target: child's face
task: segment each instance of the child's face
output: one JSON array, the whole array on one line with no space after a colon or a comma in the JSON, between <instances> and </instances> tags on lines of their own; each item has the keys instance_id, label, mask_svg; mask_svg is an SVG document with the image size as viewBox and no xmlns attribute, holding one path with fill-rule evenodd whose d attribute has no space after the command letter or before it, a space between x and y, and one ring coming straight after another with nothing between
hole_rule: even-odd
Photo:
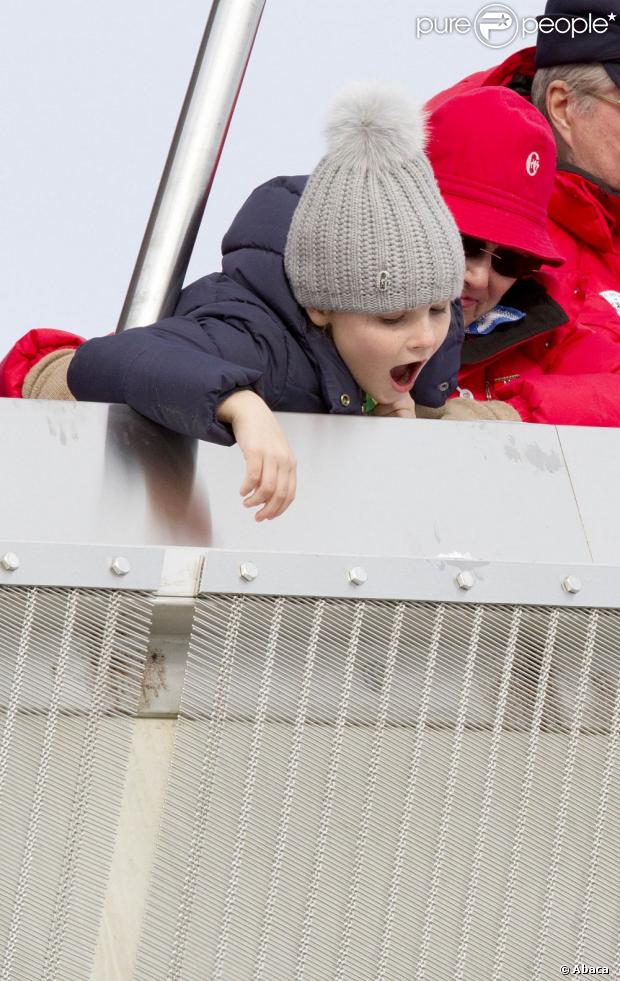
<instances>
[{"instance_id":1,"label":"child's face","mask_svg":"<svg viewBox=\"0 0 620 981\"><path fill-rule=\"evenodd\" d=\"M331 333L335 346L359 386L379 403L389 405L404 393L411 390L422 368L444 341L450 324L450 302L445 302L417 308L413 310L374 315L335 311L328 312L308 309L308 315L317 326L331 325Z\"/></svg>"}]
</instances>

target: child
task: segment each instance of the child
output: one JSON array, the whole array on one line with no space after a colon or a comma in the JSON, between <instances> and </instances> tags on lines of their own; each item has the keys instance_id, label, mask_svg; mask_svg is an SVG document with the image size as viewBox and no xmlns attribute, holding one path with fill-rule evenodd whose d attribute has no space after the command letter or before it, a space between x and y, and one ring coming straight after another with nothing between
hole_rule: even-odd
<instances>
[{"instance_id":1,"label":"child","mask_svg":"<svg viewBox=\"0 0 620 981\"><path fill-rule=\"evenodd\" d=\"M464 271L463 247L455 224L439 193L424 151L423 117L404 97L375 86L343 95L334 107L328 126L329 149L306 183L289 229L283 256L297 312L273 310L265 280L244 290L224 274L207 277L185 291L175 315L151 326L91 340L78 348L69 366L68 385L78 399L127 403L149 418L180 432L228 445L236 439L246 459L247 471L241 490L246 508L263 505L255 520L272 519L283 512L295 495L295 460L272 410L362 414L364 403L378 415L415 416L411 391L420 371L446 338L451 316L450 302L461 294Z\"/></svg>"}]
</instances>

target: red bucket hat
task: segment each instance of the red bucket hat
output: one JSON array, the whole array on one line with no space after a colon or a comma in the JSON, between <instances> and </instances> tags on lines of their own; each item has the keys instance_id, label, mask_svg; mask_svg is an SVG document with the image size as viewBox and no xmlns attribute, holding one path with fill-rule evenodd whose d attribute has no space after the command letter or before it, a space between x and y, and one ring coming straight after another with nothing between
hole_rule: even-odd
<instances>
[{"instance_id":1,"label":"red bucket hat","mask_svg":"<svg viewBox=\"0 0 620 981\"><path fill-rule=\"evenodd\" d=\"M564 260L553 245L547 231L547 211L556 171L556 148L551 128L537 109L512 90L498 86L488 86L449 98L429 116L429 138L426 150L442 195L451 210L461 233L530 254L549 264L560 265Z\"/></svg>"}]
</instances>

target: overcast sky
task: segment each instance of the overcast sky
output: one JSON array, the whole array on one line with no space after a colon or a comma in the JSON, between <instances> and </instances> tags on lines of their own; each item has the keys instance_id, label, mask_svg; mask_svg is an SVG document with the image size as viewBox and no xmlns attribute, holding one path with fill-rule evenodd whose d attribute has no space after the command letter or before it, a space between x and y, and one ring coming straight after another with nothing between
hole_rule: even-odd
<instances>
[{"instance_id":1,"label":"overcast sky","mask_svg":"<svg viewBox=\"0 0 620 981\"><path fill-rule=\"evenodd\" d=\"M155 4L150 0L55 0L25 0L20 4L4 2L0 11L0 120L2 124L0 253L4 285L0 329L0 358L17 338L32 327L56 327L92 337L115 328L208 14L209 2L192 0ZM473 33L416 37L416 17L436 17L443 28L445 16L473 18L482 6L458 2L420 5L396 0L268 0L186 281L219 268L220 242L229 222L254 186L277 174L308 173L323 153L322 119L334 96L350 82L378 79L405 85L422 100L466 74L497 63L513 51L533 42L520 36L502 50L484 45ZM520 19L543 11L540 5L525 1L510 4ZM471 138L493 141L482 120Z\"/></svg>"}]
</instances>

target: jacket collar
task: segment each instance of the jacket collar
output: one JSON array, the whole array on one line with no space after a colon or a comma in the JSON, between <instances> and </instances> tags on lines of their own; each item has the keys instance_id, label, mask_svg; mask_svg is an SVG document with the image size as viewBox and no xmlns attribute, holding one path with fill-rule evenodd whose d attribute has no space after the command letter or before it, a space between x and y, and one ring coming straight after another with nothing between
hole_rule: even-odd
<instances>
[{"instance_id":1,"label":"jacket collar","mask_svg":"<svg viewBox=\"0 0 620 981\"><path fill-rule=\"evenodd\" d=\"M562 163L558 169L549 207L549 215L552 220L565 229L575 238L580 239L596 250L607 252L613 248L615 239L620 233L620 195L582 170Z\"/></svg>"},{"instance_id":2,"label":"jacket collar","mask_svg":"<svg viewBox=\"0 0 620 981\"><path fill-rule=\"evenodd\" d=\"M529 96L532 79L535 73L535 47L532 46L515 52L496 67L490 70L484 81L484 85L504 85Z\"/></svg>"},{"instance_id":3,"label":"jacket collar","mask_svg":"<svg viewBox=\"0 0 620 981\"><path fill-rule=\"evenodd\" d=\"M533 279L524 279L516 282L505 295L502 302L525 312L526 316L521 321L500 325L488 335L467 335L462 352L462 367L479 364L537 336L544 334L566 323L570 319L560 305L551 298L543 286Z\"/></svg>"},{"instance_id":4,"label":"jacket collar","mask_svg":"<svg viewBox=\"0 0 620 981\"><path fill-rule=\"evenodd\" d=\"M315 365L321 386L324 399L330 407L330 413L360 414L362 410L363 394L340 355L332 339L320 329L310 322L305 313L300 307L300 313L306 320L306 331L298 334L298 339Z\"/></svg>"},{"instance_id":5,"label":"jacket collar","mask_svg":"<svg viewBox=\"0 0 620 981\"><path fill-rule=\"evenodd\" d=\"M589 182L597 186L604 191L608 195L620 197L620 193L605 182L583 169L564 161L558 161L557 168L560 171L577 174L584 178Z\"/></svg>"}]
</instances>

